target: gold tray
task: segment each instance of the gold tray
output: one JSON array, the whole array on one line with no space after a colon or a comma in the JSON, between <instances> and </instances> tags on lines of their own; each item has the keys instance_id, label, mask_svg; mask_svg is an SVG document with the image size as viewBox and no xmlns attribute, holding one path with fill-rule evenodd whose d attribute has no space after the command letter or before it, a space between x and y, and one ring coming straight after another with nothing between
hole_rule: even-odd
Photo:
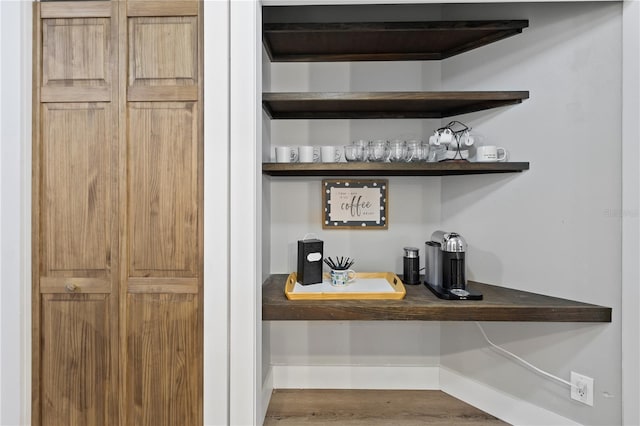
<instances>
[{"instance_id":1,"label":"gold tray","mask_svg":"<svg viewBox=\"0 0 640 426\"><path fill-rule=\"evenodd\" d=\"M372 272L356 273L356 281L344 287L333 287L330 283L314 284L304 286L298 285L298 289L304 289L304 292L296 291L297 275L294 271L287 278L285 285L285 294L288 300L347 300L370 299L402 299L406 296L406 291L402 282L396 274L391 272ZM380 287L380 279L384 280L389 287L389 291L371 290L367 290L372 286L364 285L358 286L358 283L365 284L367 280L372 280L371 283L375 281L376 287ZM329 273L324 273L325 282L329 277ZM314 286L318 286L318 291L314 291Z\"/></svg>"}]
</instances>

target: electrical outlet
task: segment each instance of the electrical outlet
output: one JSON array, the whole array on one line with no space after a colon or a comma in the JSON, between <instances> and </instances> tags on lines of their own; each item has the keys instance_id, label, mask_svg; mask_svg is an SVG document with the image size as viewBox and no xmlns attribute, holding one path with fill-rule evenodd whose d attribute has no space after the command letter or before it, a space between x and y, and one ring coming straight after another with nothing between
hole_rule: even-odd
<instances>
[{"instance_id":1,"label":"electrical outlet","mask_svg":"<svg viewBox=\"0 0 640 426\"><path fill-rule=\"evenodd\" d=\"M593 406L594 384L594 379L571 371L571 398L587 405Z\"/></svg>"}]
</instances>

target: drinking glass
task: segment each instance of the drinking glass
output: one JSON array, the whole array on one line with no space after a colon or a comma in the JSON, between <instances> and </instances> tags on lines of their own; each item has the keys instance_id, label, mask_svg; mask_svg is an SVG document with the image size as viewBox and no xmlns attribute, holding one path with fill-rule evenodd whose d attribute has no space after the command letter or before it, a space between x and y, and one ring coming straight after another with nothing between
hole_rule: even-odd
<instances>
[{"instance_id":1,"label":"drinking glass","mask_svg":"<svg viewBox=\"0 0 640 426\"><path fill-rule=\"evenodd\" d=\"M406 160L407 152L407 145L405 141L399 140L392 140L389 145L389 160L392 162L403 162Z\"/></svg>"},{"instance_id":2,"label":"drinking glass","mask_svg":"<svg viewBox=\"0 0 640 426\"><path fill-rule=\"evenodd\" d=\"M354 140L351 144L362 148L362 160L360 160L366 162L370 160L368 160L369 144L370 142L367 140Z\"/></svg>"},{"instance_id":3,"label":"drinking glass","mask_svg":"<svg viewBox=\"0 0 640 426\"><path fill-rule=\"evenodd\" d=\"M407 149L406 162L419 162L427 160L428 145L419 140L411 140L407 142Z\"/></svg>"},{"instance_id":4,"label":"drinking glass","mask_svg":"<svg viewBox=\"0 0 640 426\"><path fill-rule=\"evenodd\" d=\"M347 145L344 147L345 159L348 162L353 162L357 161L359 162L363 161L364 157L364 147L360 145L356 145L352 144L353 145Z\"/></svg>"},{"instance_id":5,"label":"drinking glass","mask_svg":"<svg viewBox=\"0 0 640 426\"><path fill-rule=\"evenodd\" d=\"M376 162L384 162L388 160L389 156L389 145L388 141L384 140L374 140L369 143L368 153L368 157L369 161Z\"/></svg>"}]
</instances>

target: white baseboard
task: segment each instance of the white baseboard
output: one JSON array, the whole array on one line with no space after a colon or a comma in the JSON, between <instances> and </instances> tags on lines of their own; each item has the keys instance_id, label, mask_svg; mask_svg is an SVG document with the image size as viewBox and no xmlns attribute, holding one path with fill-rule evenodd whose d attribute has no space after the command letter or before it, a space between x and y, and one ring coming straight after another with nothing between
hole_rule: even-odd
<instances>
[{"instance_id":1,"label":"white baseboard","mask_svg":"<svg viewBox=\"0 0 640 426\"><path fill-rule=\"evenodd\" d=\"M418 366L414 365L404 366L378 365L272 365L273 380L272 384L275 389L295 388L300 389L397 389L420 390L435 390L440 389L439 378L439 366Z\"/></svg>"},{"instance_id":2,"label":"white baseboard","mask_svg":"<svg viewBox=\"0 0 640 426\"><path fill-rule=\"evenodd\" d=\"M273 390L274 389L273 380L273 368L269 368L267 375L262 385L261 394L261 416L262 422L259 424L264 424L264 422Z\"/></svg>"},{"instance_id":3,"label":"white baseboard","mask_svg":"<svg viewBox=\"0 0 640 426\"><path fill-rule=\"evenodd\" d=\"M440 366L440 376L439 380L442 391L448 394L507 422L514 425L525 426L572 426L581 424L523 400L514 397L480 382L467 378L452 370Z\"/></svg>"}]
</instances>

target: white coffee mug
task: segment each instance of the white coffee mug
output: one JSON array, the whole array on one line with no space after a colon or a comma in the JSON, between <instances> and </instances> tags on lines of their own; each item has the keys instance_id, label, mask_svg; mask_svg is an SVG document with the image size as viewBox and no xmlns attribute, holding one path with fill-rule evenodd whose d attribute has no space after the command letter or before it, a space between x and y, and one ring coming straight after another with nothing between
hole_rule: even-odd
<instances>
[{"instance_id":1,"label":"white coffee mug","mask_svg":"<svg viewBox=\"0 0 640 426\"><path fill-rule=\"evenodd\" d=\"M276 163L287 163L296 162L298 158L298 154L296 149L292 147L286 146L278 146L275 148L276 156Z\"/></svg>"},{"instance_id":2,"label":"white coffee mug","mask_svg":"<svg viewBox=\"0 0 640 426\"><path fill-rule=\"evenodd\" d=\"M328 163L339 162L341 157L341 150L337 149L339 147L333 146L321 146L321 162Z\"/></svg>"},{"instance_id":3,"label":"white coffee mug","mask_svg":"<svg viewBox=\"0 0 640 426\"><path fill-rule=\"evenodd\" d=\"M507 160L508 153L505 148L491 145L485 146L480 146L476 148L476 162L503 162Z\"/></svg>"},{"instance_id":4,"label":"white coffee mug","mask_svg":"<svg viewBox=\"0 0 640 426\"><path fill-rule=\"evenodd\" d=\"M298 146L299 156L299 162L304 163L312 163L317 161L319 157L318 150L313 146Z\"/></svg>"}]
</instances>

